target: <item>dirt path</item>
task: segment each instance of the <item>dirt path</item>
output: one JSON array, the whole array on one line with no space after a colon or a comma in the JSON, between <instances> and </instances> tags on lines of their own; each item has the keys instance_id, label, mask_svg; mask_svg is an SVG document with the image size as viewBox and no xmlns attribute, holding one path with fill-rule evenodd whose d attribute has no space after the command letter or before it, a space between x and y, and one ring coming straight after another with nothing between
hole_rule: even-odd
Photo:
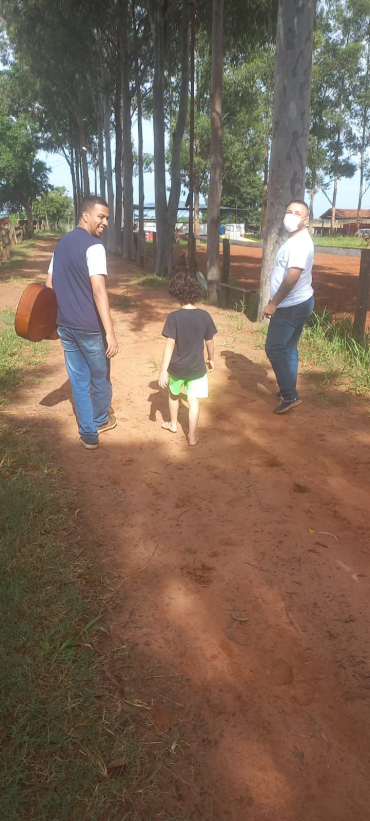
<instances>
[{"instance_id":1,"label":"dirt path","mask_svg":"<svg viewBox=\"0 0 370 821\"><path fill-rule=\"evenodd\" d=\"M120 352L113 364L114 407L120 424L105 436L97 452L86 452L80 447L59 342L39 372L40 382L27 384L16 398L10 419L21 429L25 428L44 438L77 495L81 536L89 534L89 546L101 563L111 646L128 646L127 666L119 674L119 688L125 700L139 699L152 709L137 707L140 736L149 743L166 742L175 751L166 786L159 797L156 818L225 821L356 821L368 817L368 765L370 742L369 472L369 402L320 387L320 375L311 371L301 376L302 406L289 417L273 417L275 385L262 351L255 350L253 333L218 311L212 312L218 327L216 369L212 377L210 398L202 407L199 446L191 450L186 444L186 409L180 413L181 427L177 437L160 430L167 402L156 381L163 345L160 335L164 317L172 305L166 295L124 285L121 260L110 260L112 300ZM4 303L15 306L24 283L0 284ZM129 312L120 309L118 296L125 287L137 303ZM33 260L35 268L46 270L47 248Z\"/></svg>"}]
</instances>

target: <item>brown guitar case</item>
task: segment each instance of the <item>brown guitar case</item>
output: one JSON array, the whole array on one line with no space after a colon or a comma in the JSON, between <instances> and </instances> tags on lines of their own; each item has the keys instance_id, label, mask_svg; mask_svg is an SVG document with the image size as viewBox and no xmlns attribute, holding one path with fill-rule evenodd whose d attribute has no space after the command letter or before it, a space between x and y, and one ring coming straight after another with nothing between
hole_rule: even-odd
<instances>
[{"instance_id":1,"label":"brown guitar case","mask_svg":"<svg viewBox=\"0 0 370 821\"><path fill-rule=\"evenodd\" d=\"M18 305L15 320L15 330L18 335L23 338L33 342L38 342L45 339L57 339L57 327L56 323L57 309L57 303L55 293L53 289L33 283L26 288L21 297Z\"/></svg>"}]
</instances>

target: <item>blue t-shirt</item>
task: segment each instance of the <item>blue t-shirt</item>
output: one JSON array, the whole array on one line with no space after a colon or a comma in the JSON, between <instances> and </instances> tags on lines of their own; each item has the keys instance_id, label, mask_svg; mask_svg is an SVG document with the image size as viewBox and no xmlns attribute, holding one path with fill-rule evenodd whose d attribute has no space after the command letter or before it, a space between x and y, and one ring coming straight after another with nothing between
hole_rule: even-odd
<instances>
[{"instance_id":1,"label":"blue t-shirt","mask_svg":"<svg viewBox=\"0 0 370 821\"><path fill-rule=\"evenodd\" d=\"M64 235L56 245L51 265L48 271L52 273L52 287L55 292L57 301L57 325L63 327L90 332L101 332L101 325L94 299L90 280L91 272L91 265L89 268L89 250L95 246L99 246L98 254L102 261L101 265L94 269L94 273L106 275L105 249L99 239L93 236L85 228L78 227Z\"/></svg>"}]
</instances>

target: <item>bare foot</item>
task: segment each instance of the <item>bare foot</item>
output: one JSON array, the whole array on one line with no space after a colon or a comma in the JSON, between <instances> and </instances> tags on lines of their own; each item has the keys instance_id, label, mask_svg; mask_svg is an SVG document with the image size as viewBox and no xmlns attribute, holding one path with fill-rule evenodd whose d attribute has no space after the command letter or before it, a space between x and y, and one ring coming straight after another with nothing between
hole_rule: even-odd
<instances>
[{"instance_id":1,"label":"bare foot","mask_svg":"<svg viewBox=\"0 0 370 821\"><path fill-rule=\"evenodd\" d=\"M199 440L199 438L198 437L190 438L188 435L188 442L190 446L196 446Z\"/></svg>"},{"instance_id":2,"label":"bare foot","mask_svg":"<svg viewBox=\"0 0 370 821\"><path fill-rule=\"evenodd\" d=\"M173 433L176 433L177 431L177 427L176 423L174 426L172 422L163 422L161 426L161 428L169 431Z\"/></svg>"}]
</instances>

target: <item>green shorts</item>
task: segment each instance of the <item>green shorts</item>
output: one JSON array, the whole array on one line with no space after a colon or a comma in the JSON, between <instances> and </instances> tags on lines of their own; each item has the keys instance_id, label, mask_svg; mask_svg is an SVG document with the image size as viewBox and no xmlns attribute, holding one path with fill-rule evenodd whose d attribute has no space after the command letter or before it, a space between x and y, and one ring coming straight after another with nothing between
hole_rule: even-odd
<instances>
[{"instance_id":1,"label":"green shorts","mask_svg":"<svg viewBox=\"0 0 370 821\"><path fill-rule=\"evenodd\" d=\"M208 397L208 376L207 373L203 376L196 379L189 379L187 380L174 378L173 376L169 375L169 389L172 395L177 396L180 394L182 386L184 385L185 393L187 396L202 399Z\"/></svg>"}]
</instances>

